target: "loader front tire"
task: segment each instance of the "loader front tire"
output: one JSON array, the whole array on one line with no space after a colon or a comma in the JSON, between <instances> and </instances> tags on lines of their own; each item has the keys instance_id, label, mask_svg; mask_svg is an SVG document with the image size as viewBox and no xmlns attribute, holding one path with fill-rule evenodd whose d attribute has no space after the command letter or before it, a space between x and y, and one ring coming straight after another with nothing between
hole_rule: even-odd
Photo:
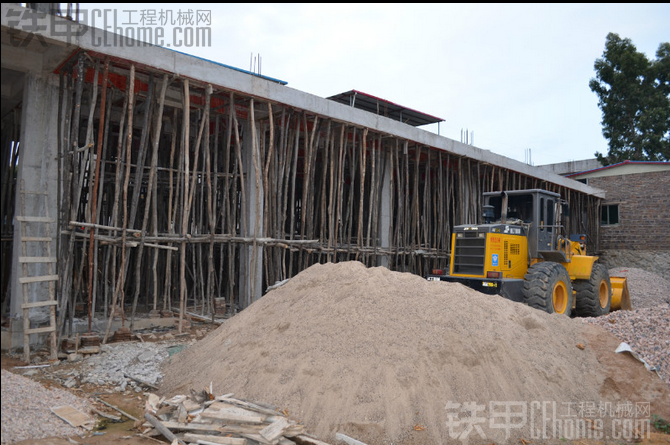
<instances>
[{"instance_id":1,"label":"loader front tire","mask_svg":"<svg viewBox=\"0 0 670 445\"><path fill-rule=\"evenodd\" d=\"M589 280L576 280L574 283L574 288L576 292L576 300L575 307L577 315L583 317L597 317L609 313L611 306L611 295L612 297L611 283L608 271L602 264L594 263L592 270L591 275Z\"/></svg>"},{"instance_id":2,"label":"loader front tire","mask_svg":"<svg viewBox=\"0 0 670 445\"><path fill-rule=\"evenodd\" d=\"M569 316L572 312L573 300L572 284L567 271L564 266L558 263L550 262L541 262L535 264L529 268L524 278L524 287L523 291L524 303L534 308L542 310L549 313L557 313Z\"/></svg>"}]
</instances>

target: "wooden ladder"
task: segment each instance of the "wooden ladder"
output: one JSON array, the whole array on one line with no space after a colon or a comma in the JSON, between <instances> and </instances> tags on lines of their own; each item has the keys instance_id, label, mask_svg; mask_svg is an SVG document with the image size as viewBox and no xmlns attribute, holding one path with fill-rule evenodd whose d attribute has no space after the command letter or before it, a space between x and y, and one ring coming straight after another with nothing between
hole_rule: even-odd
<instances>
[{"instance_id":1,"label":"wooden ladder","mask_svg":"<svg viewBox=\"0 0 670 445\"><path fill-rule=\"evenodd\" d=\"M24 359L25 363L30 363L30 334L36 334L49 333L50 341L50 360L57 360L57 340L56 315L55 282L59 279L54 269L57 259L52 254L51 223L56 223L55 219L49 218L48 205L49 193L43 192L25 191L23 179L21 185L21 212L23 216L15 216L15 220L20 226L22 253L18 260L22 267L22 276L18 279L23 289L22 309L23 313L23 328L24 338L23 347ZM25 216L25 195L41 195L44 199L44 216ZM30 310L39 307L49 307L49 326L31 328ZM29 302L30 288L32 283L48 282L48 298L44 300L43 295L36 295L33 302ZM42 250L47 256L28 256L27 243L40 243L44 246ZM29 275L29 264L42 264L47 263L47 275ZM27 225L34 227L44 226L43 236L28 236Z\"/></svg>"}]
</instances>

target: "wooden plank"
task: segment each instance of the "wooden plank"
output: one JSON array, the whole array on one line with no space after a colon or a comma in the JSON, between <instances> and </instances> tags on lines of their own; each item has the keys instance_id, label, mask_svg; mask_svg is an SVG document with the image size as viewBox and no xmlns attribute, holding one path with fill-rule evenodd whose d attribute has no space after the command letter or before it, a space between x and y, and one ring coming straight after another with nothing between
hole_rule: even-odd
<instances>
[{"instance_id":1,"label":"wooden plank","mask_svg":"<svg viewBox=\"0 0 670 445\"><path fill-rule=\"evenodd\" d=\"M222 433L229 433L243 435L255 434L260 436L260 432L264 429L265 425L242 425L230 424L219 427L218 431ZM283 436L288 437L294 437L305 433L305 429L304 425L298 424L290 424L283 430Z\"/></svg>"},{"instance_id":2,"label":"wooden plank","mask_svg":"<svg viewBox=\"0 0 670 445\"><path fill-rule=\"evenodd\" d=\"M15 220L21 222L31 222L52 223L56 223L56 220L52 218L47 217L29 216L15 216Z\"/></svg>"},{"instance_id":3,"label":"wooden plank","mask_svg":"<svg viewBox=\"0 0 670 445\"><path fill-rule=\"evenodd\" d=\"M260 431L260 435L265 439L272 442L277 439L282 435L289 425L288 419L282 417L278 419Z\"/></svg>"},{"instance_id":4,"label":"wooden plank","mask_svg":"<svg viewBox=\"0 0 670 445\"><path fill-rule=\"evenodd\" d=\"M249 439L261 445L277 445L272 442L267 441L259 434L239 434L244 437Z\"/></svg>"},{"instance_id":5,"label":"wooden plank","mask_svg":"<svg viewBox=\"0 0 670 445\"><path fill-rule=\"evenodd\" d=\"M219 432L221 428L220 424L213 424L197 423L193 422L189 423L183 423L171 421L163 421L162 424L167 428L174 430L190 431L213 432Z\"/></svg>"},{"instance_id":6,"label":"wooden plank","mask_svg":"<svg viewBox=\"0 0 670 445\"><path fill-rule=\"evenodd\" d=\"M263 414L270 415L276 415L279 413L277 411L262 407L254 403L242 400L224 396L216 397L216 400L222 402L232 405L258 412Z\"/></svg>"},{"instance_id":7,"label":"wooden plank","mask_svg":"<svg viewBox=\"0 0 670 445\"><path fill-rule=\"evenodd\" d=\"M213 442L205 440L200 439L196 441L198 442L194 442L198 445L219 445L219 442ZM246 440L245 438L244 440Z\"/></svg>"},{"instance_id":8,"label":"wooden plank","mask_svg":"<svg viewBox=\"0 0 670 445\"><path fill-rule=\"evenodd\" d=\"M115 410L128 418L137 422L140 420L117 407L113 405L98 397L95 397L95 400Z\"/></svg>"},{"instance_id":9,"label":"wooden plank","mask_svg":"<svg viewBox=\"0 0 670 445\"><path fill-rule=\"evenodd\" d=\"M255 434L259 434L264 427L264 425L252 425L230 424L221 426L217 423L219 432L225 434L235 434L242 435Z\"/></svg>"},{"instance_id":10,"label":"wooden plank","mask_svg":"<svg viewBox=\"0 0 670 445\"><path fill-rule=\"evenodd\" d=\"M184 436L184 440L192 442L204 441L216 444L227 445L245 445L249 442L244 438L236 438L219 436L209 435L196 434L192 433L186 433Z\"/></svg>"},{"instance_id":11,"label":"wooden plank","mask_svg":"<svg viewBox=\"0 0 670 445\"><path fill-rule=\"evenodd\" d=\"M176 436L166 427L157 419L154 416L147 412L144 416L147 421L149 421L156 430L172 443L177 443L181 445L185 444L183 440L180 439Z\"/></svg>"},{"instance_id":12,"label":"wooden plank","mask_svg":"<svg viewBox=\"0 0 670 445\"><path fill-rule=\"evenodd\" d=\"M201 417L227 421L231 422L235 422L256 424L260 424L264 422L265 416L249 412L240 408L226 408L219 410L213 409L210 407L201 414Z\"/></svg>"},{"instance_id":13,"label":"wooden plank","mask_svg":"<svg viewBox=\"0 0 670 445\"><path fill-rule=\"evenodd\" d=\"M301 424L290 424L284 431L283 436L290 438L301 435L306 433L305 428L305 426Z\"/></svg>"},{"instance_id":14,"label":"wooden plank","mask_svg":"<svg viewBox=\"0 0 670 445\"><path fill-rule=\"evenodd\" d=\"M18 260L20 264L21 263L53 263L57 262L57 258L55 257L26 257L20 256ZM50 237L49 240L51 240Z\"/></svg>"},{"instance_id":15,"label":"wooden plank","mask_svg":"<svg viewBox=\"0 0 670 445\"><path fill-rule=\"evenodd\" d=\"M21 241L24 242L51 242L53 238L49 237L38 237L24 236L26 237L21 237Z\"/></svg>"},{"instance_id":16,"label":"wooden plank","mask_svg":"<svg viewBox=\"0 0 670 445\"><path fill-rule=\"evenodd\" d=\"M24 333L25 335L36 334L44 333L53 332L56 330L56 326L49 326L47 327L46 327L30 329L25 330Z\"/></svg>"},{"instance_id":17,"label":"wooden plank","mask_svg":"<svg viewBox=\"0 0 670 445\"><path fill-rule=\"evenodd\" d=\"M50 300L46 301L37 302L22 304L21 307L23 309L27 309L39 307L50 306L55 306L59 303L55 300Z\"/></svg>"},{"instance_id":18,"label":"wooden plank","mask_svg":"<svg viewBox=\"0 0 670 445\"><path fill-rule=\"evenodd\" d=\"M28 283L41 282L54 281L58 281L59 277L58 275L44 275L46 276L24 277L19 278L19 283L24 284Z\"/></svg>"},{"instance_id":19,"label":"wooden plank","mask_svg":"<svg viewBox=\"0 0 670 445\"><path fill-rule=\"evenodd\" d=\"M92 423L93 419L89 416L76 409L71 406L59 406L50 408L53 413L73 427L80 427L85 425L90 422Z\"/></svg>"}]
</instances>

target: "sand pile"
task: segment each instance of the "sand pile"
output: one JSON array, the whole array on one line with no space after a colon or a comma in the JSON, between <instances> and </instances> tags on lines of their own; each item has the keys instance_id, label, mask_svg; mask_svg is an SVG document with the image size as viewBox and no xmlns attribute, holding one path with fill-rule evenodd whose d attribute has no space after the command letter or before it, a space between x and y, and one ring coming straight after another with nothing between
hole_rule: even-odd
<instances>
[{"instance_id":1,"label":"sand pile","mask_svg":"<svg viewBox=\"0 0 670 445\"><path fill-rule=\"evenodd\" d=\"M172 395L212 386L215 394L233 393L237 397L272 403L306 425L311 433L334 444L337 431L371 444L440 444L457 439L469 439L469 443L514 442L540 434L559 443L566 434L540 422L537 411L532 424L530 414L535 401L552 403L559 416L574 415L576 407L608 401L650 402L654 413L670 418L670 392L660 379L631 358L611 353L619 342L603 330L563 316L548 314L502 298L483 295L459 284L430 282L411 274L392 272L385 268L367 268L359 262L314 265L271 292L192 347L174 357L164 369L162 393ZM596 349L608 351L607 360L600 359ZM493 414L507 411L507 421Z\"/></svg>"}]
</instances>

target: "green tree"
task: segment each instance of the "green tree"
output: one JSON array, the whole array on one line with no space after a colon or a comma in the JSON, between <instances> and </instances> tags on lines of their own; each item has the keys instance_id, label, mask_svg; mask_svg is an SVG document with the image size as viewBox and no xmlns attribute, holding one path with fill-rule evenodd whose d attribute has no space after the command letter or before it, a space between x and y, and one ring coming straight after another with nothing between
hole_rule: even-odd
<instances>
[{"instance_id":1,"label":"green tree","mask_svg":"<svg viewBox=\"0 0 670 445\"><path fill-rule=\"evenodd\" d=\"M603 56L595 61L594 68L597 76L589 81L590 88L598 97L602 114L603 135L608 141L609 150L607 156L596 151L595 156L604 166L628 160L670 161L670 42L661 43L657 51L655 60L649 60L644 53L638 52L630 39L621 39L616 33L608 33Z\"/></svg>"}]
</instances>

